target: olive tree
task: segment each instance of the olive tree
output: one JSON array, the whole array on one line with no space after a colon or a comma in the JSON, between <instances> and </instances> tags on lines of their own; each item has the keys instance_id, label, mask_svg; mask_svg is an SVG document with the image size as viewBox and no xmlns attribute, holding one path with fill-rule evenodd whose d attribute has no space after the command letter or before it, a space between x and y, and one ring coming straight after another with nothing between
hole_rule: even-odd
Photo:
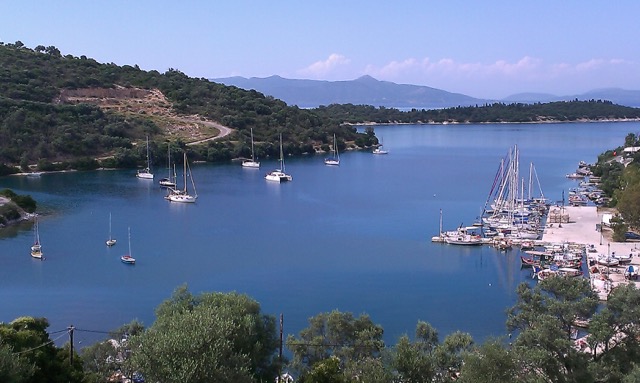
<instances>
[{"instance_id":1,"label":"olive tree","mask_svg":"<svg viewBox=\"0 0 640 383\"><path fill-rule=\"evenodd\" d=\"M369 316L364 314L356 318L352 313L345 313L335 310L329 313L321 313L308 319L310 326L300 331L298 338L289 334L286 344L288 349L293 353L292 368L303 374L309 371L314 365L331 357L337 358L341 367L345 367L348 371L358 371L356 365L366 359L380 357L380 353L384 348L384 343L382 339L383 331L382 327L373 323ZM334 365L328 362L324 365Z\"/></svg>"},{"instance_id":2,"label":"olive tree","mask_svg":"<svg viewBox=\"0 0 640 383\"><path fill-rule=\"evenodd\" d=\"M507 324L509 330L519 332L512 349L523 376L523 380L531 381L541 377L547 381L555 382L576 381L588 382L592 380L587 371L588 356L575 348L571 335L572 328L577 318L589 318L597 311L598 299L587 279L555 277L543 280L534 287L522 282L517 288L518 298L516 305L509 310Z\"/></svg>"},{"instance_id":3,"label":"olive tree","mask_svg":"<svg viewBox=\"0 0 640 383\"><path fill-rule=\"evenodd\" d=\"M278 344L275 328L275 318L262 314L258 303L245 295L234 293L204 293L194 296L183 286L176 290L171 298L163 302L156 310L156 321L140 335L131 337L130 342L131 357L126 362L127 373L131 374L135 371L142 373L148 381L160 381L164 383L181 382L251 382L257 380L273 380L277 374L275 354Z\"/></svg>"}]
</instances>

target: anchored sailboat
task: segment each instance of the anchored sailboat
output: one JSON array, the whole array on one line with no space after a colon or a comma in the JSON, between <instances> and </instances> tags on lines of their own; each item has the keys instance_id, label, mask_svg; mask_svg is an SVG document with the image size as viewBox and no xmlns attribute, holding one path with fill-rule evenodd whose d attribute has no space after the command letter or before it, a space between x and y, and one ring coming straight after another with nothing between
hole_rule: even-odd
<instances>
[{"instance_id":1,"label":"anchored sailboat","mask_svg":"<svg viewBox=\"0 0 640 383\"><path fill-rule=\"evenodd\" d=\"M173 168L173 172L172 174L171 159L170 148L169 144L167 148L168 150L168 170L169 172L168 177L163 178L159 180L159 185L162 187L175 187L176 185L176 180L175 163Z\"/></svg>"},{"instance_id":2,"label":"anchored sailboat","mask_svg":"<svg viewBox=\"0 0 640 383\"><path fill-rule=\"evenodd\" d=\"M111 219L111 214L110 212L109 219L109 238L106 242L106 245L110 247L116 244L117 240L112 237L112 233L111 228L112 230Z\"/></svg>"},{"instance_id":3,"label":"anchored sailboat","mask_svg":"<svg viewBox=\"0 0 640 383\"><path fill-rule=\"evenodd\" d=\"M276 169L270 172L265 175L265 179L269 181L282 182L292 181L292 176L285 173L285 169L284 158L282 144L282 136L280 133L280 169Z\"/></svg>"},{"instance_id":4,"label":"anchored sailboat","mask_svg":"<svg viewBox=\"0 0 640 383\"><path fill-rule=\"evenodd\" d=\"M246 168L259 168L260 166L260 162L256 162L255 160L254 153L254 145L253 132L251 128L251 158L250 160L246 160L242 162L242 166Z\"/></svg>"},{"instance_id":5,"label":"anchored sailboat","mask_svg":"<svg viewBox=\"0 0 640 383\"><path fill-rule=\"evenodd\" d=\"M31 256L34 258L42 260L43 258L42 246L41 245L39 235L39 226L37 217L37 215L35 219L34 230L34 243L31 247Z\"/></svg>"},{"instance_id":6,"label":"anchored sailboat","mask_svg":"<svg viewBox=\"0 0 640 383\"><path fill-rule=\"evenodd\" d=\"M333 145L331 149L332 155L331 157L327 158L325 158L324 163L327 165L337 166L340 165L340 161L337 144L336 137L334 133L333 138Z\"/></svg>"},{"instance_id":7,"label":"anchored sailboat","mask_svg":"<svg viewBox=\"0 0 640 383\"><path fill-rule=\"evenodd\" d=\"M135 264L136 260L132 257L131 246L131 235L130 226L128 229L128 234L129 250L128 254L121 256L121 261L126 264Z\"/></svg>"},{"instance_id":8,"label":"anchored sailboat","mask_svg":"<svg viewBox=\"0 0 640 383\"><path fill-rule=\"evenodd\" d=\"M195 184L189 168L188 169L188 164L186 152L184 152L184 168L183 173L184 185L184 189L180 190L176 188L169 188L169 194L165 198L170 201L174 202L187 203L195 203L197 198L197 192L195 189ZM192 182L192 186L194 190L194 195L190 195L188 191L187 184L187 174L189 174Z\"/></svg>"},{"instance_id":9,"label":"anchored sailboat","mask_svg":"<svg viewBox=\"0 0 640 383\"><path fill-rule=\"evenodd\" d=\"M145 169L139 170L138 171L136 175L137 178L146 179L153 179L153 174L151 173L150 166L149 145L149 139L147 135L146 142L146 149L147 165Z\"/></svg>"},{"instance_id":10,"label":"anchored sailboat","mask_svg":"<svg viewBox=\"0 0 640 383\"><path fill-rule=\"evenodd\" d=\"M377 155L384 154L388 154L388 151L383 149L382 150L383 144L383 139L381 139L381 142L378 147L375 148L372 153L375 154L379 154Z\"/></svg>"}]
</instances>

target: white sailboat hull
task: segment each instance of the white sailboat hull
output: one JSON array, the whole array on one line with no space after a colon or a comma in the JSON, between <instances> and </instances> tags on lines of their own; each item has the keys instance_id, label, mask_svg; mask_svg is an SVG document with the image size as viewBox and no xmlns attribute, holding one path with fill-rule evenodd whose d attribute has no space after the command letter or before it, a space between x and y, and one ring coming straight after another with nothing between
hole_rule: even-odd
<instances>
[{"instance_id":1,"label":"white sailboat hull","mask_svg":"<svg viewBox=\"0 0 640 383\"><path fill-rule=\"evenodd\" d=\"M292 176L285 173L284 160L284 156L282 146L282 137L280 134L280 168L272 171L266 174L265 177L266 180L279 183L292 181Z\"/></svg>"},{"instance_id":2,"label":"white sailboat hull","mask_svg":"<svg viewBox=\"0 0 640 383\"><path fill-rule=\"evenodd\" d=\"M144 171L139 171L136 175L137 178L144 179L153 179L154 175L148 171L146 170L142 170Z\"/></svg>"},{"instance_id":3,"label":"white sailboat hull","mask_svg":"<svg viewBox=\"0 0 640 383\"><path fill-rule=\"evenodd\" d=\"M195 203L197 198L197 197L189 195L174 194L170 194L172 195L167 196L167 199L172 202L185 203Z\"/></svg>"},{"instance_id":4,"label":"white sailboat hull","mask_svg":"<svg viewBox=\"0 0 640 383\"><path fill-rule=\"evenodd\" d=\"M257 162L249 160L247 161L245 161L242 163L242 167L247 168L259 168L260 166L260 162Z\"/></svg>"},{"instance_id":5,"label":"white sailboat hull","mask_svg":"<svg viewBox=\"0 0 640 383\"><path fill-rule=\"evenodd\" d=\"M31 247L31 256L34 258L38 259L42 259L43 255L42 251L41 250L41 245L37 244L36 244Z\"/></svg>"},{"instance_id":6,"label":"white sailboat hull","mask_svg":"<svg viewBox=\"0 0 640 383\"><path fill-rule=\"evenodd\" d=\"M285 182L292 181L292 176L285 173L279 170L275 170L265 175L265 179L269 181L280 182Z\"/></svg>"},{"instance_id":7,"label":"white sailboat hull","mask_svg":"<svg viewBox=\"0 0 640 383\"><path fill-rule=\"evenodd\" d=\"M166 178L159 181L159 185L162 187L176 187L176 183Z\"/></svg>"}]
</instances>

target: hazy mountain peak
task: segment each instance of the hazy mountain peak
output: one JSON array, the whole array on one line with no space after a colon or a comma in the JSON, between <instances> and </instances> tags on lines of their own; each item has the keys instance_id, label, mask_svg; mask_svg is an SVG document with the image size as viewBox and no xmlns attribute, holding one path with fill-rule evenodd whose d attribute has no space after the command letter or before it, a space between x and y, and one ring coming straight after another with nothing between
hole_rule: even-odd
<instances>
[{"instance_id":1,"label":"hazy mountain peak","mask_svg":"<svg viewBox=\"0 0 640 383\"><path fill-rule=\"evenodd\" d=\"M465 95L426 86L402 84L378 80L369 75L363 75L354 80L336 81L297 79L289 79L276 75L263 78L253 77L249 79L242 77L235 77L212 79L212 81L245 89L253 89L267 95L283 100L288 104L306 108L334 104L347 104L381 106L405 109L405 108L428 109L478 105L495 102L499 100L480 99ZM525 92L512 95L499 101L510 103L535 103L577 99L582 100L597 99L610 101L616 104L634 107L640 106L640 91L615 88L594 89L580 95L570 95L560 96L544 93Z\"/></svg>"},{"instance_id":2,"label":"hazy mountain peak","mask_svg":"<svg viewBox=\"0 0 640 383\"><path fill-rule=\"evenodd\" d=\"M379 80L378 80L373 77L369 75L365 75L361 76L353 81L366 82L379 82Z\"/></svg>"}]
</instances>

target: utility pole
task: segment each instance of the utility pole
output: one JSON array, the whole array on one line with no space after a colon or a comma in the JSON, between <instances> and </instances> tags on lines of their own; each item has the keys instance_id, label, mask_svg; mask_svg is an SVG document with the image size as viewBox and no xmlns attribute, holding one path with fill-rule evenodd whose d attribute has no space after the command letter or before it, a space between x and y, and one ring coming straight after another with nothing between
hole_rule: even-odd
<instances>
[{"instance_id":1,"label":"utility pole","mask_svg":"<svg viewBox=\"0 0 640 383\"><path fill-rule=\"evenodd\" d=\"M280 335L279 353L278 374L278 380L276 380L280 383L280 381L282 377L282 373L283 355L282 357L283 351L283 315L281 312L280 317L280 330L279 337Z\"/></svg>"},{"instance_id":2,"label":"utility pole","mask_svg":"<svg viewBox=\"0 0 640 383\"><path fill-rule=\"evenodd\" d=\"M70 353L69 357L70 361L70 365L73 365L74 349L74 339L73 341L74 326L72 325L71 324L68 328L70 344Z\"/></svg>"}]
</instances>

